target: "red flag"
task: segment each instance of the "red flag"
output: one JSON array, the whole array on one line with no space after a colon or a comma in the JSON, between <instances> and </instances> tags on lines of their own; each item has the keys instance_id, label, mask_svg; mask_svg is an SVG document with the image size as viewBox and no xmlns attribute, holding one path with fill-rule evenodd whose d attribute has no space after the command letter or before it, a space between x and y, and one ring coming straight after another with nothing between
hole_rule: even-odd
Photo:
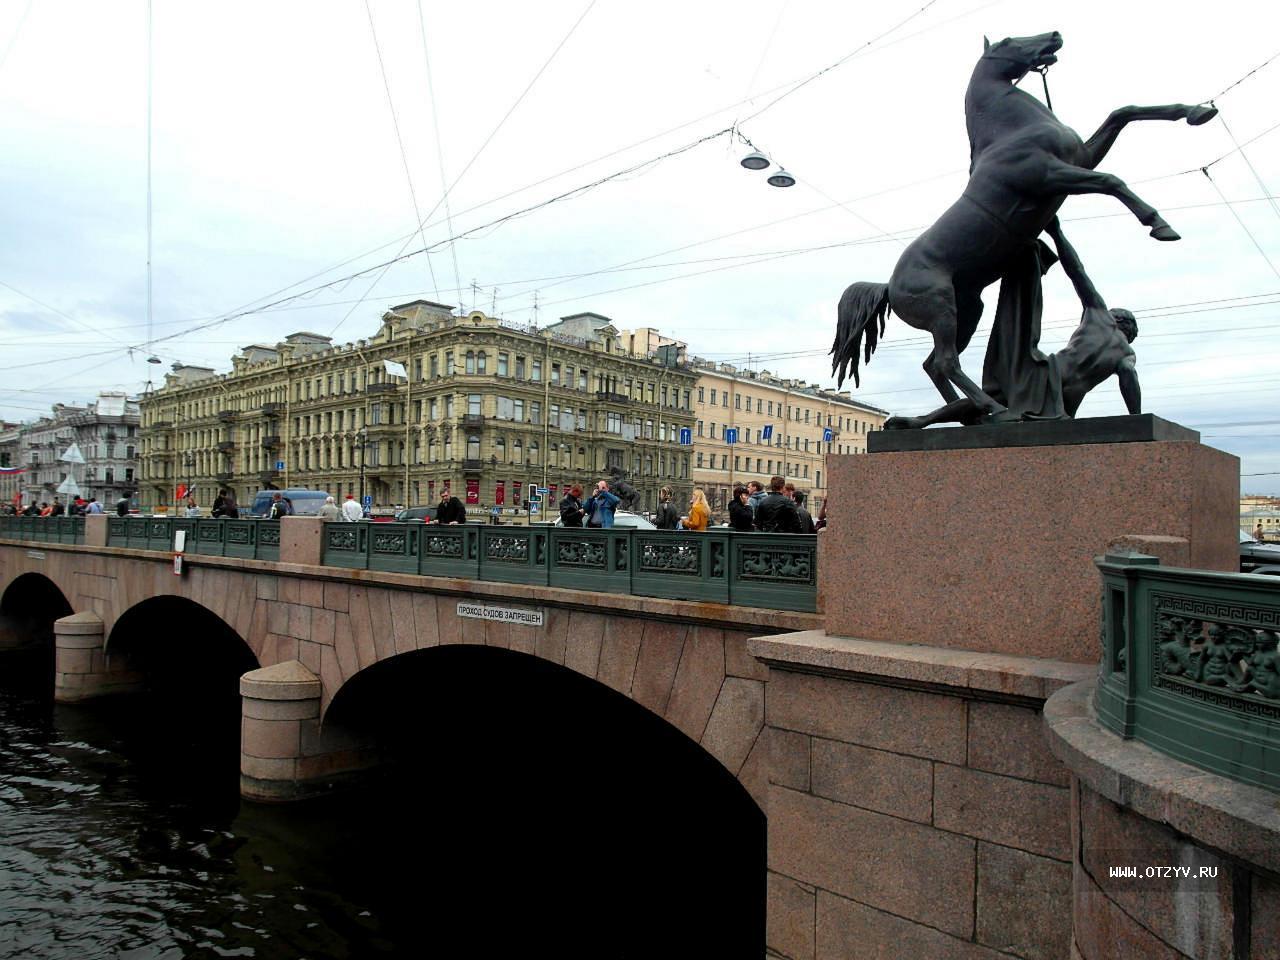
<instances>
[{"instance_id":1,"label":"red flag","mask_svg":"<svg viewBox=\"0 0 1280 960\"><path fill-rule=\"evenodd\" d=\"M175 492L175 499L179 501L183 500L187 496L188 490L187 486L183 483L179 483Z\"/></svg>"}]
</instances>

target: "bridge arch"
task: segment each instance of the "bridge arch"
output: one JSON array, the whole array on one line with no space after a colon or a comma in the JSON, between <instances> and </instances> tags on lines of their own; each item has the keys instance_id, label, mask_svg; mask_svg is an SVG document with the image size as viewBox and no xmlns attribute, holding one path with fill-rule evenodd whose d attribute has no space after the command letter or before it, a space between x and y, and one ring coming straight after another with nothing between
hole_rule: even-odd
<instances>
[{"instance_id":1,"label":"bridge arch","mask_svg":"<svg viewBox=\"0 0 1280 960\"><path fill-rule=\"evenodd\" d=\"M56 620L73 612L71 605L61 588L50 578L41 573L29 572L17 576L4 590L0 600L0 647L46 647L52 650L53 638L53 625Z\"/></svg>"},{"instance_id":2,"label":"bridge arch","mask_svg":"<svg viewBox=\"0 0 1280 960\"><path fill-rule=\"evenodd\" d=\"M499 912L512 907L527 921L608 953L623 929L638 955L698 944L710 954L761 955L764 942L766 816L733 770L654 710L593 677L531 653L474 644L446 644L396 655L370 665L345 682L330 702L325 722L347 729L392 762L383 771L397 783L395 794L419 811L425 823L398 831L398 847L412 862L437 863L466 898L498 882ZM430 892L433 899L450 899L451 887Z\"/></svg>"}]
</instances>

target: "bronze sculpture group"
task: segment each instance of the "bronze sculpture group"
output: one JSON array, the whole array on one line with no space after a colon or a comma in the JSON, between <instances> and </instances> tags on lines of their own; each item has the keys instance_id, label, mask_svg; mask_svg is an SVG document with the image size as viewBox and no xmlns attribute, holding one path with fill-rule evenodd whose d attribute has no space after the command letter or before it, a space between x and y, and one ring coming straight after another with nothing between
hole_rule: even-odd
<instances>
[{"instance_id":1,"label":"bronze sculpture group","mask_svg":"<svg viewBox=\"0 0 1280 960\"><path fill-rule=\"evenodd\" d=\"M934 339L923 368L945 401L943 406L921 417L890 417L885 429L922 427L941 422L972 424L1010 420L1071 418L1088 390L1116 374L1129 412L1140 412L1140 397L1131 342L1137 330L1131 313L1107 309L1057 222L1057 212L1069 194L1105 193L1121 201L1158 241L1180 239L1162 217L1118 178L1095 170L1127 123L1137 120L1183 120L1198 126L1217 115L1215 106L1178 104L1116 109L1087 142L1056 118L1049 108L1016 85L1028 72L1046 70L1063 44L1058 32L985 43L964 98L970 146L970 176L962 196L902 253L887 284L853 283L840 298L832 370L841 384L850 372L859 384L859 355L868 363L882 335L890 311ZM1064 349L1048 357L1039 350L1042 274L1060 260L1082 301L1082 321ZM980 387L961 367L959 358L975 333L983 308L981 291L998 280L1001 288ZM1043 231L1055 242L1056 254L1039 237Z\"/></svg>"}]
</instances>

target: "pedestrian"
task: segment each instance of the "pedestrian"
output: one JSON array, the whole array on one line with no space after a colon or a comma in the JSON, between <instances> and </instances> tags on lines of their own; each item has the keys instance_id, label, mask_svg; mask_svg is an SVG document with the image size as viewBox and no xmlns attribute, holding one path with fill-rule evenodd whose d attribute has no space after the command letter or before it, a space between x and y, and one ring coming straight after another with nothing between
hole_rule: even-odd
<instances>
[{"instance_id":1,"label":"pedestrian","mask_svg":"<svg viewBox=\"0 0 1280 960\"><path fill-rule=\"evenodd\" d=\"M562 526L579 528L583 526L585 515L585 511L581 500L582 490L579 485L575 484L567 489L565 495L560 502L559 507Z\"/></svg>"},{"instance_id":2,"label":"pedestrian","mask_svg":"<svg viewBox=\"0 0 1280 960\"><path fill-rule=\"evenodd\" d=\"M704 493L701 489L694 489L691 500L689 514L681 519L682 527L687 530L700 531L706 531L710 521L710 509Z\"/></svg>"},{"instance_id":3,"label":"pedestrian","mask_svg":"<svg viewBox=\"0 0 1280 960\"><path fill-rule=\"evenodd\" d=\"M130 503L128 496L123 496L117 501L116 508L116 512L117 516L122 517L128 516Z\"/></svg>"},{"instance_id":4,"label":"pedestrian","mask_svg":"<svg viewBox=\"0 0 1280 960\"><path fill-rule=\"evenodd\" d=\"M827 528L827 502L829 498L823 500L823 503L818 518L815 524L816 531L821 532Z\"/></svg>"},{"instance_id":5,"label":"pedestrian","mask_svg":"<svg viewBox=\"0 0 1280 960\"><path fill-rule=\"evenodd\" d=\"M40 518L47 518L52 516L53 507L47 502L42 502L40 507L39 514Z\"/></svg>"},{"instance_id":6,"label":"pedestrian","mask_svg":"<svg viewBox=\"0 0 1280 960\"><path fill-rule=\"evenodd\" d=\"M61 501L56 496L51 509L51 516L57 517L63 515L65 511L65 507Z\"/></svg>"},{"instance_id":7,"label":"pedestrian","mask_svg":"<svg viewBox=\"0 0 1280 960\"><path fill-rule=\"evenodd\" d=\"M1262 523L1259 521L1256 526L1254 532L1254 539L1260 542L1264 541L1264 533Z\"/></svg>"},{"instance_id":8,"label":"pedestrian","mask_svg":"<svg viewBox=\"0 0 1280 960\"><path fill-rule=\"evenodd\" d=\"M38 504L33 500L24 513L25 516L34 517L43 516L45 511L42 509L48 505L44 503Z\"/></svg>"},{"instance_id":9,"label":"pedestrian","mask_svg":"<svg viewBox=\"0 0 1280 960\"><path fill-rule=\"evenodd\" d=\"M465 508L459 499L451 494L447 487L442 490L440 503L437 510L436 522L443 525L466 524L466 515Z\"/></svg>"},{"instance_id":10,"label":"pedestrian","mask_svg":"<svg viewBox=\"0 0 1280 960\"><path fill-rule=\"evenodd\" d=\"M226 491L220 489L217 495L216 495L211 507L211 517L216 518L220 518L224 515Z\"/></svg>"},{"instance_id":11,"label":"pedestrian","mask_svg":"<svg viewBox=\"0 0 1280 960\"><path fill-rule=\"evenodd\" d=\"M500 525L501 523L500 517L501 513L501 508L495 503L490 510L490 525Z\"/></svg>"},{"instance_id":12,"label":"pedestrian","mask_svg":"<svg viewBox=\"0 0 1280 960\"><path fill-rule=\"evenodd\" d=\"M328 495L319 511L319 515L322 520L326 522L342 521L343 516L342 510L337 505L334 497Z\"/></svg>"},{"instance_id":13,"label":"pedestrian","mask_svg":"<svg viewBox=\"0 0 1280 960\"><path fill-rule=\"evenodd\" d=\"M361 508L360 503L356 501L353 493L348 493L345 497L342 507L343 520L346 522L353 522L361 520L363 516L363 512Z\"/></svg>"},{"instance_id":14,"label":"pedestrian","mask_svg":"<svg viewBox=\"0 0 1280 960\"><path fill-rule=\"evenodd\" d=\"M668 530L675 530L679 521L679 513L672 503L673 491L669 486L662 486L659 492L659 502L654 519L655 526L659 529Z\"/></svg>"},{"instance_id":15,"label":"pedestrian","mask_svg":"<svg viewBox=\"0 0 1280 960\"><path fill-rule=\"evenodd\" d=\"M239 519L239 514L238 504L234 492L228 489L225 493L222 516L228 519Z\"/></svg>"},{"instance_id":16,"label":"pedestrian","mask_svg":"<svg viewBox=\"0 0 1280 960\"><path fill-rule=\"evenodd\" d=\"M94 498L90 498L85 508L85 514L102 514L103 510L102 505Z\"/></svg>"},{"instance_id":17,"label":"pedestrian","mask_svg":"<svg viewBox=\"0 0 1280 960\"><path fill-rule=\"evenodd\" d=\"M750 480L747 485L748 491L748 504L752 511L754 517L760 503L767 494L763 484L759 481L755 480Z\"/></svg>"},{"instance_id":18,"label":"pedestrian","mask_svg":"<svg viewBox=\"0 0 1280 960\"><path fill-rule=\"evenodd\" d=\"M784 494L785 480L780 476L775 476L770 479L769 492L757 508L755 517L757 529L763 532L801 533L801 524L795 501Z\"/></svg>"},{"instance_id":19,"label":"pedestrian","mask_svg":"<svg viewBox=\"0 0 1280 960\"><path fill-rule=\"evenodd\" d=\"M85 511L86 503L83 498L77 496L72 501L68 509L68 515L74 517L83 515Z\"/></svg>"},{"instance_id":20,"label":"pedestrian","mask_svg":"<svg viewBox=\"0 0 1280 960\"><path fill-rule=\"evenodd\" d=\"M606 481L602 479L598 481L595 491L584 507L587 519L586 527L603 528L613 528L616 508L620 502L620 498L611 492Z\"/></svg>"},{"instance_id":21,"label":"pedestrian","mask_svg":"<svg viewBox=\"0 0 1280 960\"><path fill-rule=\"evenodd\" d=\"M275 492L272 497L271 505L268 514L268 519L275 520L280 520L289 513L288 507L283 498L281 493Z\"/></svg>"},{"instance_id":22,"label":"pedestrian","mask_svg":"<svg viewBox=\"0 0 1280 960\"><path fill-rule=\"evenodd\" d=\"M732 501L729 506L729 526L736 531L754 532L754 515L749 503L749 489L740 485L734 488Z\"/></svg>"},{"instance_id":23,"label":"pedestrian","mask_svg":"<svg viewBox=\"0 0 1280 960\"><path fill-rule=\"evenodd\" d=\"M816 534L816 527L811 516L804 505L807 498L805 493L800 491L795 491L792 498L796 505L797 512L800 520L801 532L808 534Z\"/></svg>"},{"instance_id":24,"label":"pedestrian","mask_svg":"<svg viewBox=\"0 0 1280 960\"><path fill-rule=\"evenodd\" d=\"M202 515L200 509L193 497L187 497L184 515L188 518L198 518Z\"/></svg>"}]
</instances>

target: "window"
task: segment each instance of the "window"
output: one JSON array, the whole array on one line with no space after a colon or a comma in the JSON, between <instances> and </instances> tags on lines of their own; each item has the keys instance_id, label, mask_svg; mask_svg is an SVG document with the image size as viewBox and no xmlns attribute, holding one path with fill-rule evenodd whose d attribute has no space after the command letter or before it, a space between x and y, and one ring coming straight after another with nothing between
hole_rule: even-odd
<instances>
[{"instance_id":1,"label":"window","mask_svg":"<svg viewBox=\"0 0 1280 960\"><path fill-rule=\"evenodd\" d=\"M820 469L815 471L815 486L820 487L822 486L822 473Z\"/></svg>"},{"instance_id":2,"label":"window","mask_svg":"<svg viewBox=\"0 0 1280 960\"><path fill-rule=\"evenodd\" d=\"M551 366L551 385L559 385L561 381L560 372L560 363L553 363Z\"/></svg>"},{"instance_id":3,"label":"window","mask_svg":"<svg viewBox=\"0 0 1280 960\"><path fill-rule=\"evenodd\" d=\"M541 382L542 378L542 361L534 359L531 364L531 380L535 382Z\"/></svg>"},{"instance_id":4,"label":"window","mask_svg":"<svg viewBox=\"0 0 1280 960\"><path fill-rule=\"evenodd\" d=\"M756 405L756 410L757 414L763 413L763 405L764 401L760 398L757 398Z\"/></svg>"},{"instance_id":5,"label":"window","mask_svg":"<svg viewBox=\"0 0 1280 960\"><path fill-rule=\"evenodd\" d=\"M466 459L478 460L480 457L480 445L481 439L478 434L469 434L467 438Z\"/></svg>"},{"instance_id":6,"label":"window","mask_svg":"<svg viewBox=\"0 0 1280 960\"><path fill-rule=\"evenodd\" d=\"M515 399L513 402L513 419L518 423L524 422L524 399Z\"/></svg>"},{"instance_id":7,"label":"window","mask_svg":"<svg viewBox=\"0 0 1280 960\"><path fill-rule=\"evenodd\" d=\"M709 425L709 437L714 439L716 435L716 423L712 421Z\"/></svg>"},{"instance_id":8,"label":"window","mask_svg":"<svg viewBox=\"0 0 1280 960\"><path fill-rule=\"evenodd\" d=\"M587 369L583 368L579 369L578 385L578 389L585 391L588 389L588 379L589 375Z\"/></svg>"},{"instance_id":9,"label":"window","mask_svg":"<svg viewBox=\"0 0 1280 960\"><path fill-rule=\"evenodd\" d=\"M525 358L517 355L515 365L515 377L518 379L525 379Z\"/></svg>"},{"instance_id":10,"label":"window","mask_svg":"<svg viewBox=\"0 0 1280 960\"><path fill-rule=\"evenodd\" d=\"M481 394L469 394L467 397L467 415L481 415Z\"/></svg>"},{"instance_id":11,"label":"window","mask_svg":"<svg viewBox=\"0 0 1280 960\"><path fill-rule=\"evenodd\" d=\"M700 437L704 436L704 425L703 421L699 420L696 423L696 434Z\"/></svg>"},{"instance_id":12,"label":"window","mask_svg":"<svg viewBox=\"0 0 1280 960\"><path fill-rule=\"evenodd\" d=\"M717 402L717 390L713 388L710 391L710 403L713 407Z\"/></svg>"},{"instance_id":13,"label":"window","mask_svg":"<svg viewBox=\"0 0 1280 960\"><path fill-rule=\"evenodd\" d=\"M606 423L606 431L610 433L621 434L622 430L622 416L619 412L607 412Z\"/></svg>"},{"instance_id":14,"label":"window","mask_svg":"<svg viewBox=\"0 0 1280 960\"><path fill-rule=\"evenodd\" d=\"M509 362L509 355L505 353L499 353L497 363L497 375L503 377L508 376Z\"/></svg>"},{"instance_id":15,"label":"window","mask_svg":"<svg viewBox=\"0 0 1280 960\"><path fill-rule=\"evenodd\" d=\"M540 401L534 401L530 403L530 421L535 425L542 425L542 405Z\"/></svg>"},{"instance_id":16,"label":"window","mask_svg":"<svg viewBox=\"0 0 1280 960\"><path fill-rule=\"evenodd\" d=\"M445 354L445 375L450 376L454 375L456 371L455 369L454 356L453 351L447 351Z\"/></svg>"},{"instance_id":17,"label":"window","mask_svg":"<svg viewBox=\"0 0 1280 960\"><path fill-rule=\"evenodd\" d=\"M700 404L705 402L704 389L703 387L697 387L698 397L698 401Z\"/></svg>"},{"instance_id":18,"label":"window","mask_svg":"<svg viewBox=\"0 0 1280 960\"><path fill-rule=\"evenodd\" d=\"M810 422L810 410L806 409L804 412L804 422L809 425Z\"/></svg>"},{"instance_id":19,"label":"window","mask_svg":"<svg viewBox=\"0 0 1280 960\"><path fill-rule=\"evenodd\" d=\"M539 464L540 450L539 445L537 440L530 440L528 451L529 457L529 463L535 465Z\"/></svg>"},{"instance_id":20,"label":"window","mask_svg":"<svg viewBox=\"0 0 1280 960\"><path fill-rule=\"evenodd\" d=\"M498 460L505 463L507 455L506 448L506 443L504 438L500 436L495 439L494 444L495 455Z\"/></svg>"},{"instance_id":21,"label":"window","mask_svg":"<svg viewBox=\"0 0 1280 960\"><path fill-rule=\"evenodd\" d=\"M476 374L476 357L474 351L467 351L465 355L465 374Z\"/></svg>"},{"instance_id":22,"label":"window","mask_svg":"<svg viewBox=\"0 0 1280 960\"><path fill-rule=\"evenodd\" d=\"M487 374L487 356L486 352L480 351L477 356L477 373L481 375Z\"/></svg>"},{"instance_id":23,"label":"window","mask_svg":"<svg viewBox=\"0 0 1280 960\"><path fill-rule=\"evenodd\" d=\"M454 415L454 398L452 394L445 396L444 413L446 418L452 418Z\"/></svg>"},{"instance_id":24,"label":"window","mask_svg":"<svg viewBox=\"0 0 1280 960\"><path fill-rule=\"evenodd\" d=\"M565 372L565 386L569 388L573 388L575 383L574 368L572 365L567 365Z\"/></svg>"},{"instance_id":25,"label":"window","mask_svg":"<svg viewBox=\"0 0 1280 960\"><path fill-rule=\"evenodd\" d=\"M428 407L428 417L430 421L435 421L439 419L438 404L438 398L433 398L429 400ZM341 428L341 424L339 421L339 428Z\"/></svg>"},{"instance_id":26,"label":"window","mask_svg":"<svg viewBox=\"0 0 1280 960\"><path fill-rule=\"evenodd\" d=\"M440 368L438 355L432 354L429 359L429 367L430 375L433 379L439 376L439 370Z\"/></svg>"},{"instance_id":27,"label":"window","mask_svg":"<svg viewBox=\"0 0 1280 960\"><path fill-rule=\"evenodd\" d=\"M703 463L704 455L701 451L696 454L696 468L703 468Z\"/></svg>"},{"instance_id":28,"label":"window","mask_svg":"<svg viewBox=\"0 0 1280 960\"><path fill-rule=\"evenodd\" d=\"M668 405L668 388L664 384L661 388L661 403L664 407Z\"/></svg>"}]
</instances>

